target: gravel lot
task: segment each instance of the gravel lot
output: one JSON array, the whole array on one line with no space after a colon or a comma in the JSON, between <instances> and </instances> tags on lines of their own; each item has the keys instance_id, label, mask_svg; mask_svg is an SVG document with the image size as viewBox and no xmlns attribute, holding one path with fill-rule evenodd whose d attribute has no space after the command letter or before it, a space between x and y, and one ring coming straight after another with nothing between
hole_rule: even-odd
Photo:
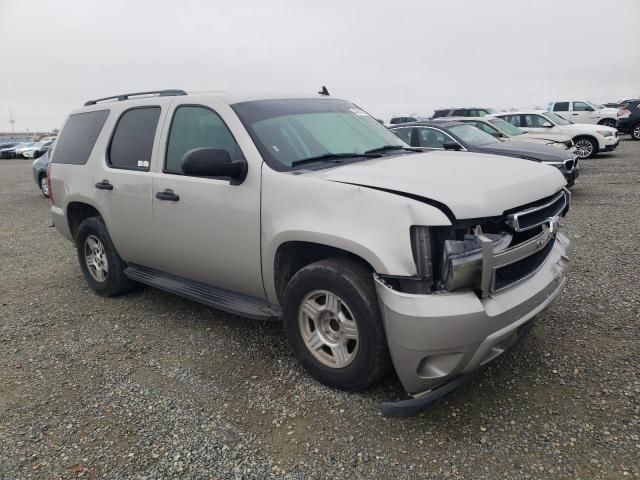
<instances>
[{"instance_id":1,"label":"gravel lot","mask_svg":"<svg viewBox=\"0 0 640 480\"><path fill-rule=\"evenodd\" d=\"M637 283L640 256L640 142L623 141L617 151L582 163L582 175L573 191L573 206L568 218L568 231L576 246L569 285L560 298L543 314L525 342L488 368L477 381L452 395L443 405L409 419L384 419L378 412L378 403L403 393L395 378L359 395L329 390L307 376L292 357L279 324L244 320L147 287L117 299L104 299L90 292L82 278L73 247L50 227L49 201L40 195L31 177L31 161L0 161L0 478L74 478L145 479L168 478L471 478L475 479L580 478L640 478L640 290Z\"/></svg>"}]
</instances>

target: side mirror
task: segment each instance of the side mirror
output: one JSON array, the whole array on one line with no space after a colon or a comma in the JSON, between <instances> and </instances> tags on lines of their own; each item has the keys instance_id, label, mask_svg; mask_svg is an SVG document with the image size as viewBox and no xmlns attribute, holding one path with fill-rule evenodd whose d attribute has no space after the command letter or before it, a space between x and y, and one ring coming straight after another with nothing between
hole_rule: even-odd
<instances>
[{"instance_id":1,"label":"side mirror","mask_svg":"<svg viewBox=\"0 0 640 480\"><path fill-rule=\"evenodd\" d=\"M443 144L443 148L446 150L453 150L457 151L461 150L462 146L458 143L454 141L448 140L450 141L445 141Z\"/></svg>"},{"instance_id":2,"label":"side mirror","mask_svg":"<svg viewBox=\"0 0 640 480\"><path fill-rule=\"evenodd\" d=\"M552 128L553 126L553 124L551 122L547 121L545 121L541 126L545 128Z\"/></svg>"},{"instance_id":3,"label":"side mirror","mask_svg":"<svg viewBox=\"0 0 640 480\"><path fill-rule=\"evenodd\" d=\"M181 169L184 175L200 177L218 177L229 178L233 184L238 184L243 182L247 174L247 165L246 161L232 161L229 154L226 150L205 147L190 150L185 153L181 160Z\"/></svg>"}]
</instances>

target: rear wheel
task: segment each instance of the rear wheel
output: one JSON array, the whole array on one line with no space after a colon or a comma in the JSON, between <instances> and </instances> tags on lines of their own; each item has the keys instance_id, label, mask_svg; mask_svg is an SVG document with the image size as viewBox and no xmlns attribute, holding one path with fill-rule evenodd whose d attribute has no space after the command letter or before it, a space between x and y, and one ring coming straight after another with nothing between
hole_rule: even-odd
<instances>
[{"instance_id":1,"label":"rear wheel","mask_svg":"<svg viewBox=\"0 0 640 480\"><path fill-rule=\"evenodd\" d=\"M592 158L597 153L598 147L597 142L593 138L589 137L577 137L574 143L576 150L576 155L581 159Z\"/></svg>"},{"instance_id":2,"label":"rear wheel","mask_svg":"<svg viewBox=\"0 0 640 480\"><path fill-rule=\"evenodd\" d=\"M632 127L630 131L630 135L633 140L640 140L640 123L637 123Z\"/></svg>"},{"instance_id":3,"label":"rear wheel","mask_svg":"<svg viewBox=\"0 0 640 480\"><path fill-rule=\"evenodd\" d=\"M49 186L47 176L43 174L44 175L40 175L39 180L40 189L45 197L49 198Z\"/></svg>"},{"instance_id":4,"label":"rear wheel","mask_svg":"<svg viewBox=\"0 0 640 480\"><path fill-rule=\"evenodd\" d=\"M136 286L135 282L124 275L125 264L119 256L114 246L106 227L101 219L97 217L92 217L83 221L79 227L76 240L78 257L84 277L90 287L102 296L115 296L127 292Z\"/></svg>"},{"instance_id":5,"label":"rear wheel","mask_svg":"<svg viewBox=\"0 0 640 480\"><path fill-rule=\"evenodd\" d=\"M612 119L605 119L598 123L601 125L614 128L616 127L616 121Z\"/></svg>"},{"instance_id":6,"label":"rear wheel","mask_svg":"<svg viewBox=\"0 0 640 480\"><path fill-rule=\"evenodd\" d=\"M307 371L319 381L331 387L350 391L361 390L373 384L390 371L391 363L371 271L360 263L349 259L326 259L311 264L296 273L287 286L284 297L284 324L287 337L296 357Z\"/></svg>"}]
</instances>

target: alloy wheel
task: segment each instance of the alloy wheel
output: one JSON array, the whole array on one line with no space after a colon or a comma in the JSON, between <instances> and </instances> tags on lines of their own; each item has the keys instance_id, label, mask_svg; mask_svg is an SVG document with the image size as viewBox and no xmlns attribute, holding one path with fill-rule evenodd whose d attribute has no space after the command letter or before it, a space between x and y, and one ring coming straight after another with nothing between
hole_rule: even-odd
<instances>
[{"instance_id":1,"label":"alloy wheel","mask_svg":"<svg viewBox=\"0 0 640 480\"><path fill-rule=\"evenodd\" d=\"M640 140L640 124L635 126L631 134L635 139Z\"/></svg>"},{"instance_id":2,"label":"alloy wheel","mask_svg":"<svg viewBox=\"0 0 640 480\"><path fill-rule=\"evenodd\" d=\"M325 290L316 290L306 295L300 305L298 319L300 333L305 345L315 358L325 365L334 368L343 368L347 366L355 359L359 345L359 334L356 321L350 310L340 297L333 293Z\"/></svg>"},{"instance_id":3,"label":"alloy wheel","mask_svg":"<svg viewBox=\"0 0 640 480\"><path fill-rule=\"evenodd\" d=\"M593 153L594 147L590 140L585 139L581 139L575 143L576 153L579 158L583 159L589 157Z\"/></svg>"},{"instance_id":4,"label":"alloy wheel","mask_svg":"<svg viewBox=\"0 0 640 480\"><path fill-rule=\"evenodd\" d=\"M90 275L97 281L101 283L106 280L108 273L108 262L105 250L103 245L99 239L93 235L89 235L85 241L84 248L85 262Z\"/></svg>"},{"instance_id":5,"label":"alloy wheel","mask_svg":"<svg viewBox=\"0 0 640 480\"><path fill-rule=\"evenodd\" d=\"M42 176L40 179L40 187L44 195L48 197L49 195L49 188L48 181L46 176Z\"/></svg>"}]
</instances>

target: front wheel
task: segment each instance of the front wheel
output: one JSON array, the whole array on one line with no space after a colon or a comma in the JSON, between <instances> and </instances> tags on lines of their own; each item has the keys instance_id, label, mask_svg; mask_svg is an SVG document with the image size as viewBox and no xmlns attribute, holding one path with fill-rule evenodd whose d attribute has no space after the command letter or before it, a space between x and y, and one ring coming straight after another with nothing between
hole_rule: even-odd
<instances>
[{"instance_id":1,"label":"front wheel","mask_svg":"<svg viewBox=\"0 0 640 480\"><path fill-rule=\"evenodd\" d=\"M592 158L597 152L598 146L595 140L591 138L585 137L581 137L576 139L574 144L576 149L576 154L578 158L583 159Z\"/></svg>"},{"instance_id":2,"label":"front wheel","mask_svg":"<svg viewBox=\"0 0 640 480\"><path fill-rule=\"evenodd\" d=\"M362 390L373 384L390 371L391 363L371 271L360 263L353 260L336 258L318 261L305 267L296 273L287 286L284 297L284 326L288 341L301 365L315 378L329 387L350 391Z\"/></svg>"}]
</instances>

